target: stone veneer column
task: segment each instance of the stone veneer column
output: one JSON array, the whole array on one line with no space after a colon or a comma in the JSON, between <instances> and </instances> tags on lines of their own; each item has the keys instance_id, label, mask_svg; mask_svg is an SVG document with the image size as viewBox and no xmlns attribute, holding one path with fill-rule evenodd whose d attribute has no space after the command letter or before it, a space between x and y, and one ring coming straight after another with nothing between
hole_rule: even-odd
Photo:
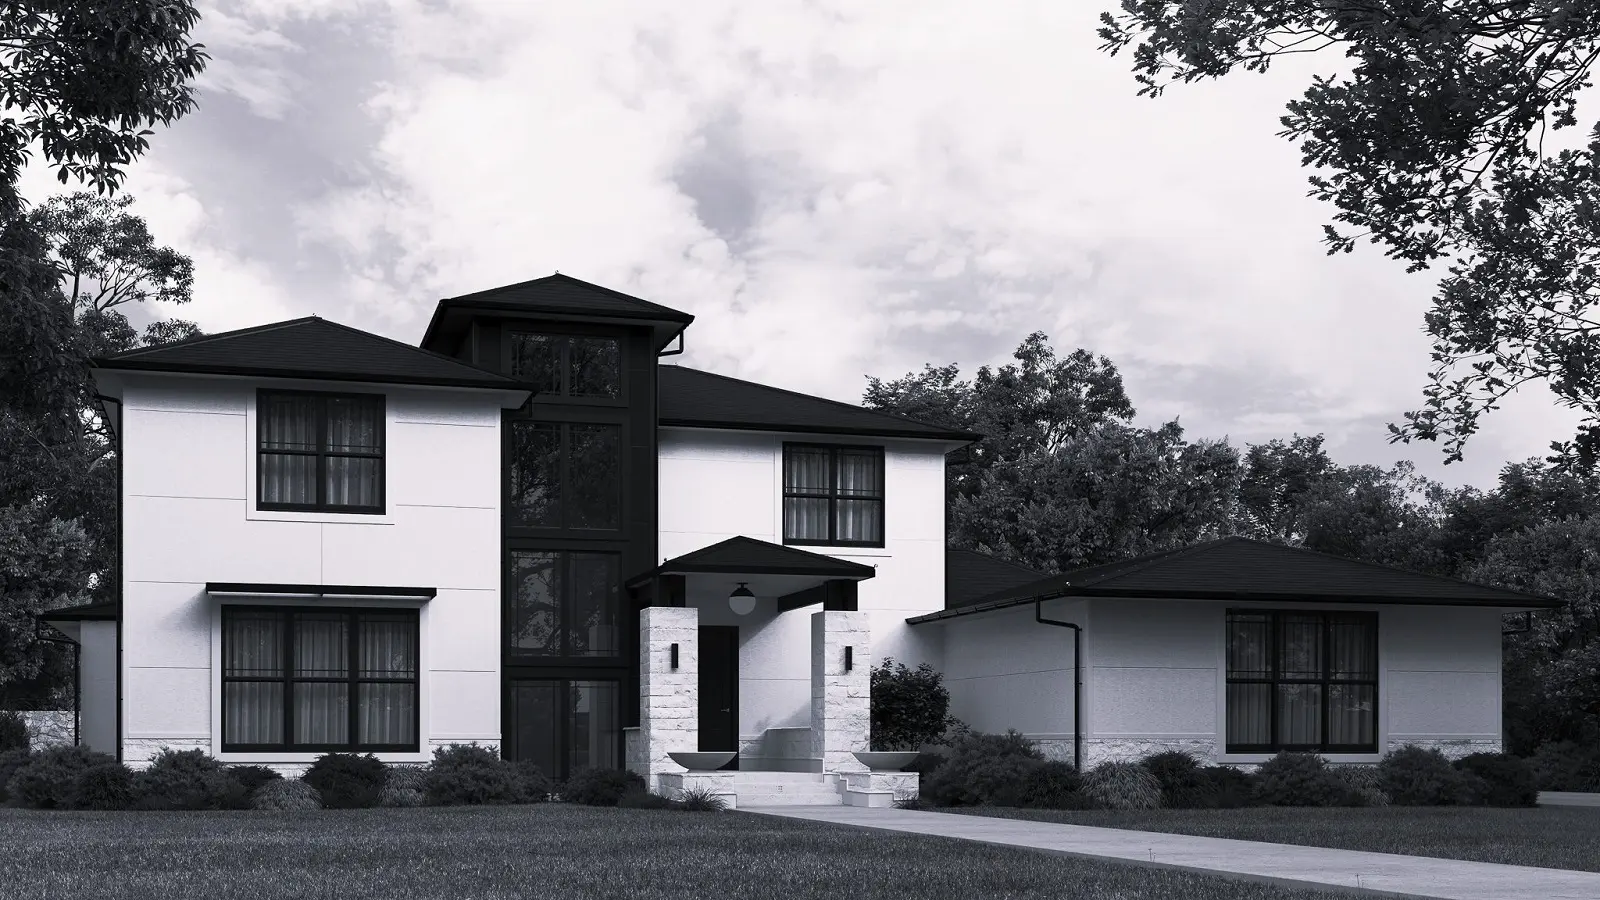
<instances>
[{"instance_id":1,"label":"stone veneer column","mask_svg":"<svg viewBox=\"0 0 1600 900\"><path fill-rule=\"evenodd\" d=\"M639 733L640 759L634 763L645 767L642 772L651 790L659 790L661 774L687 771L667 757L668 752L698 750L698 610L694 608L651 606L642 611L640 625L640 719ZM679 646L678 667L671 668L670 646L674 643Z\"/></svg>"},{"instance_id":2,"label":"stone veneer column","mask_svg":"<svg viewBox=\"0 0 1600 900\"><path fill-rule=\"evenodd\" d=\"M869 750L870 714L869 626L866 613L830 610L814 613L811 620L812 667L811 672L811 757L819 762L822 773L862 772L869 771L851 755L852 751ZM844 669L845 646L853 647L853 670L847 673Z\"/></svg>"}]
</instances>

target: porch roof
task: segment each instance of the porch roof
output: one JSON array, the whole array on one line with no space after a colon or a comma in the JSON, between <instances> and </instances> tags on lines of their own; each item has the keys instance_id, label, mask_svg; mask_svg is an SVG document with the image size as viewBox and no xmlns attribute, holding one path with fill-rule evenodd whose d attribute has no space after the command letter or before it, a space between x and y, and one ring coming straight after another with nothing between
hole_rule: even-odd
<instances>
[{"instance_id":1,"label":"porch roof","mask_svg":"<svg viewBox=\"0 0 1600 900\"><path fill-rule=\"evenodd\" d=\"M43 622L64 621L105 620L114 621L117 617L117 604L113 601L109 601L48 610L37 614L35 618Z\"/></svg>"},{"instance_id":2,"label":"porch roof","mask_svg":"<svg viewBox=\"0 0 1600 900\"><path fill-rule=\"evenodd\" d=\"M873 567L825 555L742 536L737 536L665 561L660 565L629 580L626 586L634 588L656 576L670 574L731 574L807 576L820 579L838 579L858 581L872 578L876 573Z\"/></svg>"}]
</instances>

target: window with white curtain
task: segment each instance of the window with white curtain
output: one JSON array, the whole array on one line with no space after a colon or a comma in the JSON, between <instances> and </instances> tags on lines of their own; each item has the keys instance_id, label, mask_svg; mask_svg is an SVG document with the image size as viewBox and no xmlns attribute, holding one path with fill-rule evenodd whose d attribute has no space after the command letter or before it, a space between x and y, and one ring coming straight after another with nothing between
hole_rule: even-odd
<instances>
[{"instance_id":1,"label":"window with white curtain","mask_svg":"<svg viewBox=\"0 0 1600 900\"><path fill-rule=\"evenodd\" d=\"M884 545L884 456L882 447L854 447L788 443L784 444L784 490L783 511L785 544L880 547Z\"/></svg>"},{"instance_id":2,"label":"window with white curtain","mask_svg":"<svg viewBox=\"0 0 1600 900\"><path fill-rule=\"evenodd\" d=\"M222 722L224 751L331 751L416 750L418 746L418 613L414 610L335 610L225 606L222 613Z\"/></svg>"},{"instance_id":3,"label":"window with white curtain","mask_svg":"<svg viewBox=\"0 0 1600 900\"><path fill-rule=\"evenodd\" d=\"M1226 746L1228 752L1273 752L1284 749L1329 752L1377 752L1377 614L1369 612L1231 610L1227 613Z\"/></svg>"},{"instance_id":4,"label":"window with white curtain","mask_svg":"<svg viewBox=\"0 0 1600 900\"><path fill-rule=\"evenodd\" d=\"M257 507L262 510L380 513L384 512L384 399L383 395L264 391L258 392L257 421L258 438Z\"/></svg>"}]
</instances>

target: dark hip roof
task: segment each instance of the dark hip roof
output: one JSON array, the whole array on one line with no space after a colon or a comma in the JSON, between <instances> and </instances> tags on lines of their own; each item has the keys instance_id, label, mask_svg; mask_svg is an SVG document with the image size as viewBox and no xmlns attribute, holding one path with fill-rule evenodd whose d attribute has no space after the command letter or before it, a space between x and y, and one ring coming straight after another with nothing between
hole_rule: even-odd
<instances>
[{"instance_id":1,"label":"dark hip roof","mask_svg":"<svg viewBox=\"0 0 1600 900\"><path fill-rule=\"evenodd\" d=\"M1031 568L984 553L970 550L948 550L946 554L945 571L946 609L964 606L979 598L1038 581L1048 576Z\"/></svg>"},{"instance_id":2,"label":"dark hip roof","mask_svg":"<svg viewBox=\"0 0 1600 900\"><path fill-rule=\"evenodd\" d=\"M659 425L868 436L938 439L969 442L981 439L981 435L955 430L865 408L676 365L658 365Z\"/></svg>"},{"instance_id":3,"label":"dark hip roof","mask_svg":"<svg viewBox=\"0 0 1600 900\"><path fill-rule=\"evenodd\" d=\"M872 578L877 573L873 567L807 551L741 536L737 536L666 561L654 569L630 579L627 586L633 587L656 575L669 574L718 574L797 575L839 579L862 580Z\"/></svg>"},{"instance_id":4,"label":"dark hip roof","mask_svg":"<svg viewBox=\"0 0 1600 900\"><path fill-rule=\"evenodd\" d=\"M113 601L60 608L39 613L34 617L41 621L113 621L117 619L117 604Z\"/></svg>"},{"instance_id":5,"label":"dark hip roof","mask_svg":"<svg viewBox=\"0 0 1600 900\"><path fill-rule=\"evenodd\" d=\"M1287 547L1240 537L1227 537L1172 551L1150 554L1115 563L1084 567L974 598L945 610L908 619L913 624L1059 597L1248 600L1252 601L1472 606L1511 609L1556 608L1565 601L1445 577L1426 575L1393 567L1352 560L1301 548Z\"/></svg>"},{"instance_id":6,"label":"dark hip roof","mask_svg":"<svg viewBox=\"0 0 1600 900\"><path fill-rule=\"evenodd\" d=\"M420 346L451 352L461 339L474 312L498 313L511 316L537 316L543 318L630 320L639 325L652 327L658 349L677 337L694 319L693 315L556 272L550 276L439 300Z\"/></svg>"},{"instance_id":7,"label":"dark hip roof","mask_svg":"<svg viewBox=\"0 0 1600 900\"><path fill-rule=\"evenodd\" d=\"M156 347L138 349L95 360L94 365L101 369L234 375L516 390L527 390L514 380L449 357L320 318L310 317L194 338Z\"/></svg>"}]
</instances>

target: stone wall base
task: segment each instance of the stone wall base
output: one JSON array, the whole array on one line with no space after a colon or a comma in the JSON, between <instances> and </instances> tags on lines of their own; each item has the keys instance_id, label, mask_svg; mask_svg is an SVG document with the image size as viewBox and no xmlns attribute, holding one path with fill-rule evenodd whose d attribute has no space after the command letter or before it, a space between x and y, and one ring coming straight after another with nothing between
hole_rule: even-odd
<instances>
[{"instance_id":1,"label":"stone wall base","mask_svg":"<svg viewBox=\"0 0 1600 900\"><path fill-rule=\"evenodd\" d=\"M1498 739L1487 738L1471 739L1411 740L1400 738L1388 741L1386 752L1392 752L1403 746L1412 745L1427 749L1436 749L1452 760L1476 753L1497 753L1502 751L1502 742Z\"/></svg>"},{"instance_id":2,"label":"stone wall base","mask_svg":"<svg viewBox=\"0 0 1600 900\"><path fill-rule=\"evenodd\" d=\"M1215 739L1192 739L1086 738L1083 743L1083 765L1086 770L1106 761L1136 761L1156 753L1174 750L1189 754L1202 764L1214 763L1217 748ZM1073 741L1069 739L1040 741L1040 746L1047 758L1072 761Z\"/></svg>"},{"instance_id":3,"label":"stone wall base","mask_svg":"<svg viewBox=\"0 0 1600 900\"><path fill-rule=\"evenodd\" d=\"M27 731L31 748L35 750L75 745L73 710L29 710L21 712Z\"/></svg>"},{"instance_id":4,"label":"stone wall base","mask_svg":"<svg viewBox=\"0 0 1600 900\"><path fill-rule=\"evenodd\" d=\"M897 801L913 800L919 796L919 775L914 772L852 772L839 775L843 782L843 804L849 806L882 808L893 807Z\"/></svg>"},{"instance_id":5,"label":"stone wall base","mask_svg":"<svg viewBox=\"0 0 1600 900\"><path fill-rule=\"evenodd\" d=\"M708 772L686 771L682 773L662 773L657 775L661 794L672 799L679 799L687 790L707 791L723 799L727 809L735 809L737 805L737 794L734 784L734 778L731 772Z\"/></svg>"}]
</instances>

